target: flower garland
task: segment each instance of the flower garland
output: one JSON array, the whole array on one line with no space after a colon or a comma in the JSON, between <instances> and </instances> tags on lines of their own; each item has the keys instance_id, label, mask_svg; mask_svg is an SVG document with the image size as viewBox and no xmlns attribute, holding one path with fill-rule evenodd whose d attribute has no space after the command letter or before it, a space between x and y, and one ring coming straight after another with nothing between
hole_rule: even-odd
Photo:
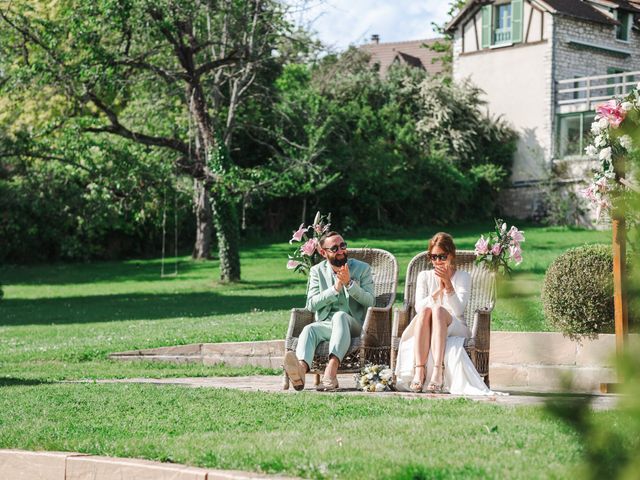
<instances>
[{"instance_id":1,"label":"flower garland","mask_svg":"<svg viewBox=\"0 0 640 480\"><path fill-rule=\"evenodd\" d=\"M594 120L591 126L591 132L594 136L593 142L585 148L585 152L588 156L597 157L600 162L600 168L595 170L591 184L580 192L596 207L596 217L600 218L602 211L609 211L612 207L611 197L622 193L622 186L620 180L616 178L615 163L616 159L628 154L634 147L634 141L630 133L638 131L640 120L640 82L634 90L624 97L617 97L597 106Z\"/></svg>"}]
</instances>

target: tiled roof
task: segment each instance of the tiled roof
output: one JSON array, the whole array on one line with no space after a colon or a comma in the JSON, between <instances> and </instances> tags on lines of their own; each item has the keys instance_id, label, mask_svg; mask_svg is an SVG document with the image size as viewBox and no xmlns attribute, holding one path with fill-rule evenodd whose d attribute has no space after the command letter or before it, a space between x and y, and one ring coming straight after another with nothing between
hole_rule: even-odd
<instances>
[{"instance_id":1,"label":"tiled roof","mask_svg":"<svg viewBox=\"0 0 640 480\"><path fill-rule=\"evenodd\" d=\"M398 42L382 43L369 43L358 47L371 55L370 65L378 63L380 74L384 76L391 65L395 62L401 62L419 68L423 68L430 74L434 75L442 72L442 63L438 61L434 63L433 59L442 55L422 45L431 45L439 39L429 39L425 40L419 40Z\"/></svg>"},{"instance_id":2,"label":"tiled roof","mask_svg":"<svg viewBox=\"0 0 640 480\"><path fill-rule=\"evenodd\" d=\"M543 0L543 2L553 8L557 13L568 16L594 22L612 25L618 25L617 21L603 13L595 7L582 0Z\"/></svg>"}]
</instances>

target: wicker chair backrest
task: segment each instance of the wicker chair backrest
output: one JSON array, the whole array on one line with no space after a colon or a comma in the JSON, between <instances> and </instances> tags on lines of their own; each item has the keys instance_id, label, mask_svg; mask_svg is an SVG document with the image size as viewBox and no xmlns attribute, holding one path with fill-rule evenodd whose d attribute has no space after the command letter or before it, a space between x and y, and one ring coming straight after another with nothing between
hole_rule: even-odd
<instances>
[{"instance_id":1,"label":"wicker chair backrest","mask_svg":"<svg viewBox=\"0 0 640 480\"><path fill-rule=\"evenodd\" d=\"M392 305L395 300L397 287L398 267L396 258L390 253L382 249L370 248L354 248L348 250L348 257L368 263L371 267L376 300L375 307L386 307Z\"/></svg>"},{"instance_id":2,"label":"wicker chair backrest","mask_svg":"<svg viewBox=\"0 0 640 480\"><path fill-rule=\"evenodd\" d=\"M492 309L495 302L495 275L483 265L475 265L474 261L476 257L473 251L465 250L456 250L456 268L467 272L471 275L471 295L464 313L464 320L473 332L474 313L479 309ZM416 284L418 275L421 271L433 269L433 265L428 257L428 252L425 251L415 256L409 264L406 277L405 290L405 305L410 306L409 313L411 319L415 314L415 306Z\"/></svg>"}]
</instances>

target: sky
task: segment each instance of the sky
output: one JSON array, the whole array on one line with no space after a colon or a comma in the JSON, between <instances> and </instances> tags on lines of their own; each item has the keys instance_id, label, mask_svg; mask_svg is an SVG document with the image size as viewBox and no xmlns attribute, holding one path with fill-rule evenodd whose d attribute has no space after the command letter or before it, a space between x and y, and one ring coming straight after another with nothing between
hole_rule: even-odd
<instances>
[{"instance_id":1,"label":"sky","mask_svg":"<svg viewBox=\"0 0 640 480\"><path fill-rule=\"evenodd\" d=\"M442 24L447 20L449 0L289 0L294 22L316 32L320 40L332 50L343 50L350 45L360 45L369 41L372 34L380 34L380 42L389 42L433 38L437 36L432 29L431 22Z\"/></svg>"}]
</instances>

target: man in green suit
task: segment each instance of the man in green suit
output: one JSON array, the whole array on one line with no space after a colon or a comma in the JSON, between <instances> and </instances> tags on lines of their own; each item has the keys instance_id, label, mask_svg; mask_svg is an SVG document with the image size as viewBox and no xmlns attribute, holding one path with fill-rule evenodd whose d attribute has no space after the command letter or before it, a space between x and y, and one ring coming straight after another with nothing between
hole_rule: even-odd
<instances>
[{"instance_id":1,"label":"man in green suit","mask_svg":"<svg viewBox=\"0 0 640 480\"><path fill-rule=\"evenodd\" d=\"M296 352L286 352L284 359L284 367L295 389L302 390L304 386L305 375L309 370L317 346L323 341L329 341L329 360L325 369L322 382L318 385L318 390L329 391L338 389L337 373L338 367L348 350L352 337L359 336L364 322L367 309L375 304L374 287L370 265L354 259L348 259L347 245L340 234L334 231L324 233L319 242L319 253L326 259L310 269L306 308L315 313L315 322L304 327L299 337Z\"/></svg>"}]
</instances>

